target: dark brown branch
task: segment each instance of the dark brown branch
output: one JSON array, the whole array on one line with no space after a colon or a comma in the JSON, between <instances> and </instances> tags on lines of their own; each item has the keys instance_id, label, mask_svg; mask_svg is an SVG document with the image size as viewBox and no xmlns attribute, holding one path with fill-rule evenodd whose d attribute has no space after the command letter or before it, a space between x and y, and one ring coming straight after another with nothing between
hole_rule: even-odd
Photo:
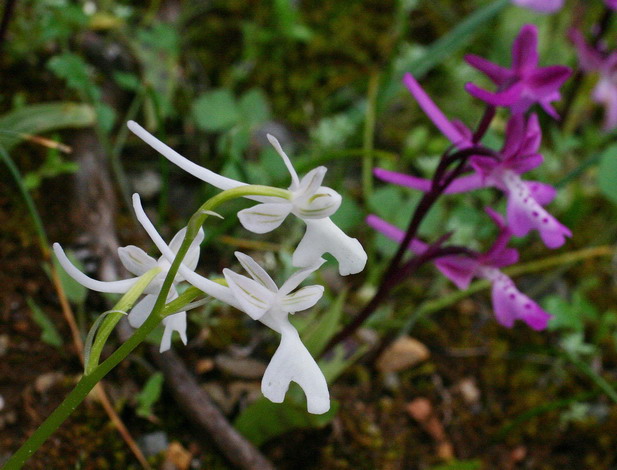
<instances>
[{"instance_id":1,"label":"dark brown branch","mask_svg":"<svg viewBox=\"0 0 617 470\"><path fill-rule=\"evenodd\" d=\"M157 347L152 347L151 352L154 360L165 376L165 382L170 389L186 416L201 428L207 430L210 436L228 459L237 467L247 470L275 470L274 466L249 442L232 427L225 417L212 402L206 393L199 385L191 373L187 370L182 361L174 351L170 351L160 354Z\"/></svg>"}]
</instances>

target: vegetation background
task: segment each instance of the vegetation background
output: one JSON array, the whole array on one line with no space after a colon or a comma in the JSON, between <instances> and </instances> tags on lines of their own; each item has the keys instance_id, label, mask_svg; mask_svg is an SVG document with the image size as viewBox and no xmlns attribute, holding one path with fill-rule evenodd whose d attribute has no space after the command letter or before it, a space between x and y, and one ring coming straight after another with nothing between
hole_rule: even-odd
<instances>
[{"instance_id":1,"label":"vegetation background","mask_svg":"<svg viewBox=\"0 0 617 470\"><path fill-rule=\"evenodd\" d=\"M307 345L316 353L370 298L396 246L364 225L364 216L373 212L403 228L420 196L411 190L373 182L366 172L373 165L428 177L448 143L430 123L401 83L403 73L411 70L447 115L474 126L483 107L463 91L464 82L484 80L462 60L470 51L509 65L511 43L523 23L539 25L541 64L578 64L566 34L573 25L587 31L604 15L602 1L569 2L560 14L542 15L510 5L506 0L392 0L132 1L5 0L0 27L0 141L4 166L0 179L0 463L10 455L65 396L81 372L80 353L66 319L68 298L78 334L84 336L108 299L85 291L54 270L45 238L72 248L76 259L95 276L113 273L114 240L148 246L127 205L129 194L139 191L168 240L212 190L168 163L127 131L125 121L135 119L188 158L228 176L255 183L288 186L286 170L264 137L268 131L279 138L301 173L321 163L329 167L326 183L345 197L334 219L346 232L360 239L370 255L367 271L340 279L333 262L321 279L328 291L315 311L295 318ZM189 345L174 347L201 387L242 434L280 469L617 469L617 297L613 245L617 232L617 134L601 132L601 110L589 99L596 77L579 74L565 85L558 123L542 117L544 166L533 176L560 189L551 211L575 233L562 249L550 253L534 235L514 242L523 257L515 272L519 286L555 316L547 332L535 332L519 324L509 331L495 323L485 282L460 292L429 265L397 289L341 354L327 359L334 411L322 417L306 416L302 394L292 389L285 405L271 405L259 396L259 379L278 339L247 317L213 303L189 315ZM111 405L154 468L233 468L210 435L194 424L171 390L154 356L144 347L105 379ZM95 397L78 409L27 465L32 469L133 469L141 465ZM234 263L234 250L250 251L270 270L291 271L290 251L303 232L298 223L267 237L251 237L234 219L240 205L227 209L225 220L210 229L199 269L213 274ZM481 210L488 203L504 204L492 190L441 199L420 230L428 240L452 230L452 240L478 250L488 247L494 235ZM384 337L402 337L376 359L369 352ZM486 140L498 146L505 122L498 116ZM617 28L613 17L605 40L614 48Z\"/></svg>"}]
</instances>

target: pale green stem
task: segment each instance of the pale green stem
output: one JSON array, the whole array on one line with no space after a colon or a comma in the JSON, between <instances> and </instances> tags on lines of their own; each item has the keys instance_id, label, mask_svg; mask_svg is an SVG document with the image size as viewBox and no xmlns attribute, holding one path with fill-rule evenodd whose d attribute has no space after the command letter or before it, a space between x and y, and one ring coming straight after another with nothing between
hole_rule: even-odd
<instances>
[{"instance_id":1,"label":"pale green stem","mask_svg":"<svg viewBox=\"0 0 617 470\"><path fill-rule=\"evenodd\" d=\"M198 212L191 217L184 240L168 272L152 312L141 326L135 331L131 337L116 350L103 362L93 369L90 374L83 376L65 399L5 464L2 470L18 470L45 441L70 415L102 378L132 352L156 327L164 317L165 302L180 265L186 254L199 229L208 216L208 211L213 211L218 205L233 199L249 196L271 196L287 199L291 199L291 193L286 190L264 186L246 185L224 191L215 196L202 205Z\"/></svg>"},{"instance_id":2,"label":"pale green stem","mask_svg":"<svg viewBox=\"0 0 617 470\"><path fill-rule=\"evenodd\" d=\"M151 282L161 270L161 267L156 267L143 274L140 278L122 297L107 315L96 333L96 338L90 347L85 353L84 363L85 365L85 375L89 375L98 365L100 356L109 336L119 321L133 306L139 297Z\"/></svg>"}]
</instances>

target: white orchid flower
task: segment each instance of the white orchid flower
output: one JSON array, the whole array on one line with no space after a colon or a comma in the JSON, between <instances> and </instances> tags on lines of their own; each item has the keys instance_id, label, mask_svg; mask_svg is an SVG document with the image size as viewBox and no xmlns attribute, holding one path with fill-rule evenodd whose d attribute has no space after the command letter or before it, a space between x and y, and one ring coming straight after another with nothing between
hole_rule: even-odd
<instances>
[{"instance_id":1,"label":"white orchid flower","mask_svg":"<svg viewBox=\"0 0 617 470\"><path fill-rule=\"evenodd\" d=\"M340 275L354 274L363 270L367 260L366 253L357 239L349 237L336 226L329 218L340 206L341 198L337 192L321 185L326 172L326 167L317 167L300 179L277 139L268 134L268 139L283 160L291 176L291 186L288 188L292 195L291 200L284 200L278 197L248 197L261 203L256 206L240 211L238 216L243 226L254 233L266 233L278 227L291 212L307 224L307 230L300 244L293 255L292 262L294 266L305 267L316 263L324 253L329 252L338 260ZM159 140L134 121L129 121L128 126L131 131L173 163L198 178L222 190L232 189L247 184L217 174L190 161Z\"/></svg>"},{"instance_id":2,"label":"white orchid flower","mask_svg":"<svg viewBox=\"0 0 617 470\"><path fill-rule=\"evenodd\" d=\"M88 288L99 292L125 294L140 276L152 269L159 267L160 271L144 291L145 295L131 310L128 316L128 321L133 328L138 328L142 325L153 308L170 266L167 258L162 257L157 260L145 253L142 249L132 245L118 248L118 253L121 262L128 271L137 277L128 279L108 282L95 280L83 273L72 264L59 244L55 243L53 248L58 260L67 273L80 284ZM171 348L171 338L174 331L178 332L183 343L187 344L186 327L186 310L168 316L163 319L164 331L160 347L161 353ZM205 237L201 229L188 251L185 260L187 267L194 270L197 265L199 254L199 246ZM174 236L169 247L172 253L176 254L185 236L186 229L182 229ZM174 300L179 295L174 285L185 280L179 272L175 278L171 289L167 298L167 302Z\"/></svg>"},{"instance_id":3,"label":"white orchid flower","mask_svg":"<svg viewBox=\"0 0 617 470\"><path fill-rule=\"evenodd\" d=\"M250 279L227 269L223 271L229 287L223 286L195 273L189 266L181 264L178 272L191 284L206 293L240 310L281 334L281 342L265 372L262 382L262 394L275 403L282 402L291 381L298 383L307 395L307 408L310 413L321 414L329 410L330 405L329 394L325 378L315 361L301 341L297 331L288 320L288 314L311 308L323 295L323 286L309 286L291 292L324 262L323 258L312 266L297 271L279 289L269 275L251 258L241 253L235 253L240 262L253 279ZM137 218L162 254L170 261L175 257L174 253L164 242L142 208L139 196L133 195L133 205Z\"/></svg>"},{"instance_id":4,"label":"white orchid flower","mask_svg":"<svg viewBox=\"0 0 617 470\"><path fill-rule=\"evenodd\" d=\"M324 263L323 259L311 266L297 271L279 289L269 275L250 257L236 251L236 256L243 267L250 274L251 278L236 273L226 268L223 272L229 286L246 313L281 334L281 341L264 374L261 387L263 395L274 403L282 403L291 381L298 383L307 397L307 408L310 413L323 414L330 409L330 399L326 380L319 367L302 342L297 331L289 321L288 315L313 307L323 294L323 286L314 285L301 288L292 293L297 286Z\"/></svg>"}]
</instances>

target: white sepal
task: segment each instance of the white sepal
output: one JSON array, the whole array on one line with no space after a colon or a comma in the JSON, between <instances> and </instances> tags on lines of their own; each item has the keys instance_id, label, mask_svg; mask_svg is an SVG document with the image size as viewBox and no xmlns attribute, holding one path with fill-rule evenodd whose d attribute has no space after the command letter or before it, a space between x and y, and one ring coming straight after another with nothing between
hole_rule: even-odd
<instances>
[{"instance_id":1,"label":"white sepal","mask_svg":"<svg viewBox=\"0 0 617 470\"><path fill-rule=\"evenodd\" d=\"M148 255L139 247L132 245L118 248L118 255L123 266L131 273L137 276L141 276L149 270L157 266L157 263L155 259Z\"/></svg>"},{"instance_id":2,"label":"white sepal","mask_svg":"<svg viewBox=\"0 0 617 470\"><path fill-rule=\"evenodd\" d=\"M269 290L275 293L278 289L276 284L264 269L249 256L241 252L234 252L235 256L246 271L250 274L253 279L261 284Z\"/></svg>"},{"instance_id":3,"label":"white sepal","mask_svg":"<svg viewBox=\"0 0 617 470\"><path fill-rule=\"evenodd\" d=\"M238 274L228 269L224 269L223 273L230 289L244 311L252 318L257 320L263 316L271 307L274 301L275 293L271 291L258 282L254 280Z\"/></svg>"},{"instance_id":4,"label":"white sepal","mask_svg":"<svg viewBox=\"0 0 617 470\"><path fill-rule=\"evenodd\" d=\"M251 232L260 234L267 233L279 227L292 210L293 206L289 203L270 203L258 204L250 208L239 211L237 215L242 225Z\"/></svg>"},{"instance_id":5,"label":"white sepal","mask_svg":"<svg viewBox=\"0 0 617 470\"><path fill-rule=\"evenodd\" d=\"M327 260L320 258L311 265L298 270L291 275L284 283L278 291L283 295L287 295L297 287L307 278L323 264Z\"/></svg>"},{"instance_id":6,"label":"white sepal","mask_svg":"<svg viewBox=\"0 0 617 470\"><path fill-rule=\"evenodd\" d=\"M330 188L324 187L319 187L317 192L307 198L294 200L294 214L303 219L320 219L328 217L335 213L338 209L342 201L342 197L335 191Z\"/></svg>"},{"instance_id":7,"label":"white sepal","mask_svg":"<svg viewBox=\"0 0 617 470\"><path fill-rule=\"evenodd\" d=\"M305 310L314 306L323 295L324 287L319 285L313 285L304 287L290 294L284 296L280 301L281 308L286 312L294 314L293 313Z\"/></svg>"}]
</instances>

